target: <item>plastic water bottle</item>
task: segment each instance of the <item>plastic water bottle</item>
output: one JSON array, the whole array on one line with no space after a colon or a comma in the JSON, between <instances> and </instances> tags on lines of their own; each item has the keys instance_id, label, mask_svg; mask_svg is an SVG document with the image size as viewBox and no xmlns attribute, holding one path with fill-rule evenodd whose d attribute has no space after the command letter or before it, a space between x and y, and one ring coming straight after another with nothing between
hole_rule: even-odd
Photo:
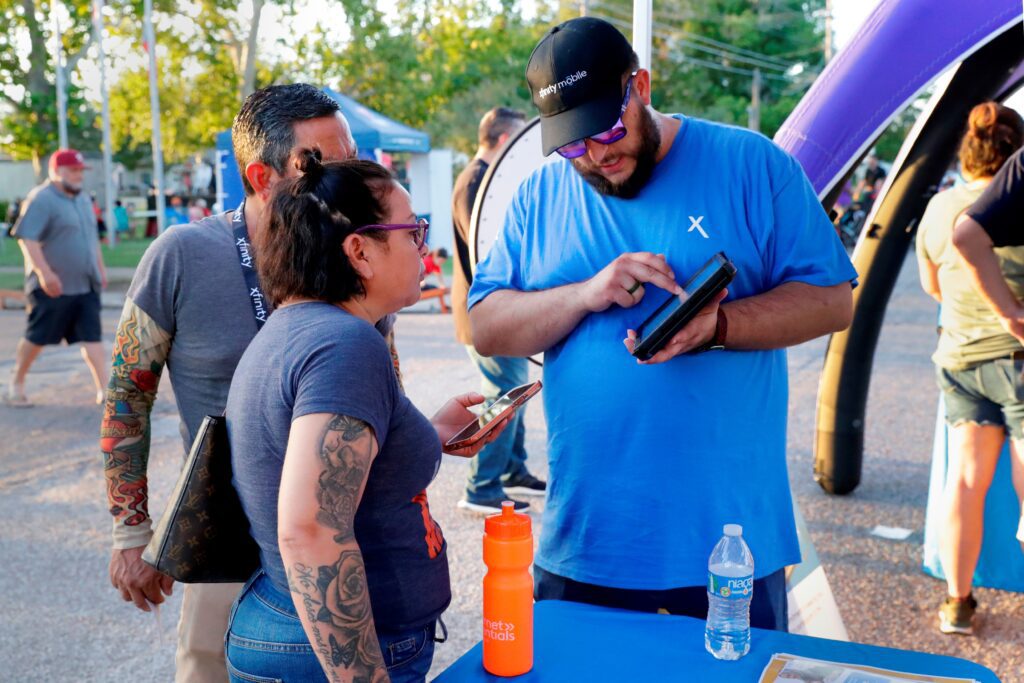
<instances>
[{"instance_id":1,"label":"plastic water bottle","mask_svg":"<svg viewBox=\"0 0 1024 683\"><path fill-rule=\"evenodd\" d=\"M723 530L723 536L714 547L708 562L708 611L705 635L705 647L715 658L723 660L736 660L747 654L750 648L750 630L749 613L753 590L754 562L749 549L742 537L742 527L737 524L725 524Z\"/></svg>"}]
</instances>

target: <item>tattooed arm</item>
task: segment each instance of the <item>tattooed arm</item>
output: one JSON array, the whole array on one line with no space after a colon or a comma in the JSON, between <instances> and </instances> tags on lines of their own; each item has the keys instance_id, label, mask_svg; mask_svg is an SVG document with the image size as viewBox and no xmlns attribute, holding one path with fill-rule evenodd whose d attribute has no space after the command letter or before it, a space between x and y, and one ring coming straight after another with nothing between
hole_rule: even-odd
<instances>
[{"instance_id":1,"label":"tattooed arm","mask_svg":"<svg viewBox=\"0 0 1024 683\"><path fill-rule=\"evenodd\" d=\"M109 569L112 585L121 591L122 597L144 611L150 611L147 602L163 603L163 593L170 594L171 580L142 562L140 553L151 537L151 522L148 512L147 470L150 445L150 416L159 381L171 344L171 337L128 297L117 330L101 428L100 446L103 453L109 510L113 517L113 550Z\"/></svg>"},{"instance_id":2,"label":"tattooed arm","mask_svg":"<svg viewBox=\"0 0 1024 683\"><path fill-rule=\"evenodd\" d=\"M375 630L362 555L354 534L354 519L378 445L371 427L361 420L341 415L315 414L300 417L292 423L282 475L278 503L278 540L293 600L307 635L331 683L359 681L378 683L389 681Z\"/></svg>"}]
</instances>

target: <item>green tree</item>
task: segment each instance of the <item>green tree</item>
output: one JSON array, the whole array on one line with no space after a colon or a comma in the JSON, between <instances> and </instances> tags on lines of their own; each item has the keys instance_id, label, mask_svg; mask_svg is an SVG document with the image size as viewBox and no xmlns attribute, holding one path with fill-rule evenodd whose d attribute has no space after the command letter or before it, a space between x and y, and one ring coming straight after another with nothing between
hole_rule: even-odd
<instances>
[{"instance_id":1,"label":"green tree","mask_svg":"<svg viewBox=\"0 0 1024 683\"><path fill-rule=\"evenodd\" d=\"M351 35L347 41L319 40L324 36L308 37L297 45L297 70L313 74L314 80L331 84L362 103L408 125L429 131L435 146L449 147L469 153L475 150L478 119L490 107L501 105L518 107L529 113L529 97L524 74L529 53L550 22L550 13L542 12L536 20L524 20L517 2L484 3L468 0L399 0L397 7L398 22L389 22L381 8L356 0L340 0Z\"/></svg>"},{"instance_id":2,"label":"green tree","mask_svg":"<svg viewBox=\"0 0 1024 683\"><path fill-rule=\"evenodd\" d=\"M653 105L661 111L677 111L725 123L748 126L755 70L760 72L760 131L772 136L804 94L823 65L823 29L817 13L824 8L824 0L663 0L654 5L652 51ZM631 39L632 25L632 3L627 0L597 0L589 3L589 14L609 20Z\"/></svg>"},{"instance_id":3,"label":"green tree","mask_svg":"<svg viewBox=\"0 0 1024 683\"><path fill-rule=\"evenodd\" d=\"M245 23L239 22L235 4L225 0L201 0L183 9L176 9L174 3L163 6L160 15L155 11L155 23L162 15L187 13L188 23L177 22L175 30L159 32L157 36L158 56L157 62L162 146L166 162L184 161L198 150L215 146L215 134L229 127L241 103L244 89L254 87L260 72L256 67L255 52L248 48L248 35L258 29L259 15L257 11L243 35L234 28ZM110 92L112 143L119 161L132 168L150 154L152 129L147 68L125 71ZM127 36L140 35L140 17L128 14L114 32ZM247 74L252 64L252 85L248 85Z\"/></svg>"},{"instance_id":4,"label":"green tree","mask_svg":"<svg viewBox=\"0 0 1024 683\"><path fill-rule=\"evenodd\" d=\"M57 147L59 141L56 90L56 72L52 44L54 40L50 18L51 3L41 0L0 0L0 22L5 28L0 34L0 112L0 149L16 159L31 159L38 175L42 174L42 159ZM68 0L62 4L71 18L62 25L62 47L68 76L66 83L69 145L91 148L95 143L94 114L82 97L81 91L70 78L91 43L91 12L89 0Z\"/></svg>"}]
</instances>

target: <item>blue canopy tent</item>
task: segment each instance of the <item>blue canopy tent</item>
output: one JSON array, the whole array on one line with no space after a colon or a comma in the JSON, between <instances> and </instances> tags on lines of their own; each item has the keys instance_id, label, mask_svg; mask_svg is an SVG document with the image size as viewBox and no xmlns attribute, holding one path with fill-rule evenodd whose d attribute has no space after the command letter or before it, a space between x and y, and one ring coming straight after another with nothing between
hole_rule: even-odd
<instances>
[{"instance_id":1,"label":"blue canopy tent","mask_svg":"<svg viewBox=\"0 0 1024 683\"><path fill-rule=\"evenodd\" d=\"M425 154L431 151L429 135L395 121L330 88L324 88L324 92L336 101L349 124L361 158L375 159L375 151L404 152ZM239 205L244 197L244 190L235 159L230 130L219 133L215 139L219 164L218 175L219 199L224 210L229 210Z\"/></svg>"},{"instance_id":2,"label":"blue canopy tent","mask_svg":"<svg viewBox=\"0 0 1024 683\"><path fill-rule=\"evenodd\" d=\"M399 123L369 108L355 100L326 87L323 91L337 102L350 125L353 136L360 151L380 150L398 152L428 153L431 148L429 135Z\"/></svg>"}]
</instances>

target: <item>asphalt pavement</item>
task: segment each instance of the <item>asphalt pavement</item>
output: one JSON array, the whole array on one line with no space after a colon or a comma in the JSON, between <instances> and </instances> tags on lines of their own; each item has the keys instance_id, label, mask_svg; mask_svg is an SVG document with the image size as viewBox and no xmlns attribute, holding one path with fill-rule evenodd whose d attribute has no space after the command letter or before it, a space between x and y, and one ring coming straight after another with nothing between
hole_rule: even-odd
<instances>
[{"instance_id":1,"label":"asphalt pavement","mask_svg":"<svg viewBox=\"0 0 1024 683\"><path fill-rule=\"evenodd\" d=\"M120 600L108 581L109 525L97 437L101 409L92 404L89 375L76 349L61 347L46 350L30 376L28 390L37 405L31 409L0 408L0 654L0 681L172 681L178 591L157 615L141 613ZM934 344L934 305L918 288L913 263L908 259L889 307L874 364L867 418L863 482L853 494L843 497L826 496L811 479L815 399L825 343L819 339L790 351L789 464L791 482L852 640L963 657L989 666L1005 683L1024 682L1024 599L1020 594L984 589L975 591L982 609L976 638L943 636L936 630L936 610L944 585L920 572L925 506L937 396L929 356ZM457 510L467 470L467 461L447 456L429 492L431 510L447 536L454 600L445 617L451 640L437 648L432 676L437 674L479 640L482 567L480 542L484 518ZM422 312L401 314L396 328L407 393L429 415L451 395L478 388L478 380L463 348L452 339L450 316ZM166 502L182 458L172 389L164 378L154 413L151 510L157 515ZM545 423L540 403L532 403L526 413L530 470L546 476ZM12 364L14 346L23 329L23 311L0 311L0 378L6 378ZM906 541L883 540L868 533L878 524L914 530ZM104 309L104 331L111 337L116 323L117 310ZM543 510L543 500L533 499L536 514Z\"/></svg>"}]
</instances>

